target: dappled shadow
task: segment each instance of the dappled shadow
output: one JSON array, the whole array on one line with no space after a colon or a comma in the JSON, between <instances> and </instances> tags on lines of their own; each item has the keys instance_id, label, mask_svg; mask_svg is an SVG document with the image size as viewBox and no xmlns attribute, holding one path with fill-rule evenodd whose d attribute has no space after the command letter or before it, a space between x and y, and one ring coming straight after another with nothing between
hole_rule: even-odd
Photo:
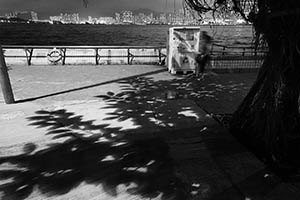
<instances>
[{"instance_id":1,"label":"dappled shadow","mask_svg":"<svg viewBox=\"0 0 300 200\"><path fill-rule=\"evenodd\" d=\"M178 127L181 120L183 119L192 123L197 122L197 116L195 115L188 116L183 114L183 111L188 111L193 112L192 107L189 107L185 100L188 100L188 96L184 94L189 88L187 87L182 90L178 90L179 86L175 83L174 85L169 81L161 81L155 82L152 78L146 77L139 77L141 78L131 79L120 82L123 91L117 94L110 92L105 95L96 96L106 101L108 105L105 109L117 108L116 112L108 113L106 120L111 120L116 119L120 121L131 120L142 129L152 131L166 129ZM183 82L178 84L184 84Z\"/></svg>"},{"instance_id":2,"label":"dappled shadow","mask_svg":"<svg viewBox=\"0 0 300 200\"><path fill-rule=\"evenodd\" d=\"M53 136L53 139L63 139L64 141L53 143L46 149L35 151L36 145L31 143L24 146L24 155L4 158L0 158L0 164L6 164L7 168L0 171L0 176L2 180L7 180L7 183L1 185L0 190L4 192L4 199L23 199L29 196L36 187L44 194L48 196L67 193L72 189L78 186L83 182L90 184L102 185L104 191L113 196L118 196L118 186L124 184L127 192L149 198L156 197L162 193L162 199L186 199L188 192L184 183L176 176L171 158L169 154L169 146L160 138L154 138L142 140L130 141L126 140L121 137L113 137L112 133L117 131L117 129L104 128L107 125L93 125L92 121L82 121L82 116L77 116L73 113L62 110L54 111L38 111L37 115L29 118L34 126L43 127L48 128L47 134Z\"/></svg>"},{"instance_id":3,"label":"dappled shadow","mask_svg":"<svg viewBox=\"0 0 300 200\"><path fill-rule=\"evenodd\" d=\"M195 107L191 107L191 102L195 102L208 113L213 115L226 114L233 112L250 88L255 77L255 74L251 74L246 78L239 74L231 76L214 74L209 74L202 78L196 78L192 76L175 77L170 80L156 80L152 77L141 77L120 81L122 88L122 92L118 93L109 92L105 95L97 96L108 103L107 109L116 108L118 111L108 114L107 120L116 119L121 121L130 119L142 128L149 132L152 130L164 130L159 132L160 136L166 139L170 145L172 150L172 158L183 163L175 165L186 172L193 169L195 177L199 177L198 180L203 188L197 195L204 198L210 199L223 199L222 195L229 199L243 199L257 197L261 198L272 192L281 184L279 179L274 176L270 170L265 168L254 156L250 156L246 148L236 142L235 139L227 135L219 135L220 131L215 128L202 127L201 115L195 112ZM174 131L168 135L168 130L183 127L196 127L198 122L198 131L190 130L188 134L182 130L180 131ZM221 169L215 169L213 164L209 166L211 159L219 165ZM186 138L178 144L174 145L174 141L181 138ZM263 189L258 190L255 186L258 186ZM202 170L196 172L196 167ZM183 103L186 101L192 101L187 104ZM222 180L215 178L219 175ZM212 134L212 130L218 133ZM226 181L232 182L226 185ZM227 166L223 169L225 163Z\"/></svg>"},{"instance_id":4,"label":"dappled shadow","mask_svg":"<svg viewBox=\"0 0 300 200\"><path fill-rule=\"evenodd\" d=\"M107 94L96 96L108 103L107 109L116 108L118 111L109 114L108 120L117 119L121 121L131 119L137 124L146 129L155 127L164 128L173 128L177 125L182 125L181 122L194 124L201 122L199 114L195 112L196 107L190 106L195 103L209 114L232 113L246 94L252 83L252 78L256 75L250 74L249 80L245 81L245 79L215 74L208 74L203 78L196 78L192 76L184 76L166 80L156 80L152 77L140 77L118 81L121 85L122 91L116 94L112 92L107 92Z\"/></svg>"},{"instance_id":5,"label":"dappled shadow","mask_svg":"<svg viewBox=\"0 0 300 200\"><path fill-rule=\"evenodd\" d=\"M223 146L216 143L216 139L209 143L212 131L220 131L209 127L212 120L210 115L198 108L198 104L209 113L221 113L231 109L218 110L220 102L225 102L234 95L243 97L242 91L249 86L241 79L233 80L229 77L224 78L216 74L209 74L202 79L191 76L173 76L166 79L158 80L150 76L139 76L118 80L122 90L118 93L108 92L104 95L96 96L105 102L105 107L98 108L106 115L99 124L92 120L84 120L84 116L62 109L51 111L43 110L37 111L35 116L28 118L32 125L41 128L47 128L47 135L53 136L49 146L38 150L38 144L27 144L24 148L24 154L0 159L0 164L5 167L0 170L0 179L5 182L0 187L0 191L4 192L4 199L23 199L33 194L35 189L39 189L43 194L48 196L65 194L86 183L100 186L99 193L101 193L101 187L105 193L114 196L120 195L120 186L124 187L121 191L147 198L161 197L161 199L188 199L193 195L199 195L205 198L209 196L209 180L215 178L210 176L210 171L215 170L219 173L218 169L211 169L213 152L224 152ZM115 120L120 123L129 120L135 124L134 128L124 130L122 126L112 127L111 122ZM229 154L236 154L241 148L230 149ZM185 172L193 173L190 177L183 176ZM209 133L206 142L203 132ZM198 184L192 184L194 175ZM224 147L230 147L230 140ZM193 170L200 168L195 175ZM219 137L218 133L213 137Z\"/></svg>"}]
</instances>

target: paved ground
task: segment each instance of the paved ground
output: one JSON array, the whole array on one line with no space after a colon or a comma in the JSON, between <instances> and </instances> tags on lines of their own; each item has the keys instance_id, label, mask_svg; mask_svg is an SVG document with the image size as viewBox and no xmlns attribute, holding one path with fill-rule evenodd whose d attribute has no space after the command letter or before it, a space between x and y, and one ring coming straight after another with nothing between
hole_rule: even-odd
<instances>
[{"instance_id":1,"label":"paved ground","mask_svg":"<svg viewBox=\"0 0 300 200\"><path fill-rule=\"evenodd\" d=\"M51 66L12 67L10 75L18 104L11 105L0 104L0 125L1 129L0 148L0 198L5 199L181 199L300 199L299 184L284 183L266 169L266 167L244 148L222 127L211 117L210 113L230 113L234 110L245 94L254 80L255 74L208 74L202 80L186 76L171 76L161 66Z\"/></svg>"}]
</instances>

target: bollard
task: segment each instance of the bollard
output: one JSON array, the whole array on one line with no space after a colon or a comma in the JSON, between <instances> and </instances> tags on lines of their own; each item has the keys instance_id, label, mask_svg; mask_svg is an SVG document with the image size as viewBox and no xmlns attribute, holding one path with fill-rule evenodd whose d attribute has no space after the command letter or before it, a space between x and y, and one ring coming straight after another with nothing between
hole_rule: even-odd
<instances>
[{"instance_id":1,"label":"bollard","mask_svg":"<svg viewBox=\"0 0 300 200\"><path fill-rule=\"evenodd\" d=\"M11 85L7 68L4 57L3 51L1 45L0 46L0 83L2 90L4 100L6 104L10 104L15 103L14 97Z\"/></svg>"}]
</instances>

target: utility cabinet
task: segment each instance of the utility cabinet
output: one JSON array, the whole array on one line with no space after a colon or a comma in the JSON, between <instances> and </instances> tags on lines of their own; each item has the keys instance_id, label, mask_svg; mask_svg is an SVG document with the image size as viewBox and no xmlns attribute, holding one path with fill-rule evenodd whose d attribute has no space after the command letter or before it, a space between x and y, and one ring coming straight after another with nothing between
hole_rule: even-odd
<instances>
[{"instance_id":1,"label":"utility cabinet","mask_svg":"<svg viewBox=\"0 0 300 200\"><path fill-rule=\"evenodd\" d=\"M171 74L175 74L178 72L186 73L191 71L195 73L196 65L195 59L196 53L199 49L200 31L200 27L173 27L168 30L167 55L167 62L168 70Z\"/></svg>"}]
</instances>

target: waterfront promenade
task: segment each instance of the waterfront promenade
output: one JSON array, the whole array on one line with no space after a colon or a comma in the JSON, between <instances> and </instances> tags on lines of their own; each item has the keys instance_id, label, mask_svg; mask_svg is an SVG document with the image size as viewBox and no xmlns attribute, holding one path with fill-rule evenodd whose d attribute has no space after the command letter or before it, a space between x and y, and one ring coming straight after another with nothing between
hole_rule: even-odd
<instances>
[{"instance_id":1,"label":"waterfront promenade","mask_svg":"<svg viewBox=\"0 0 300 200\"><path fill-rule=\"evenodd\" d=\"M10 66L9 72L17 104L7 106L0 99L0 125L1 129L0 148L0 199L164 199L300 199L299 183L285 183L266 169L265 165L257 159L234 139L213 117L217 114L232 113L249 89L255 78L255 73L218 74L209 72L202 80L189 76L171 76L164 67L151 65L125 65L67 66Z\"/></svg>"}]
</instances>

